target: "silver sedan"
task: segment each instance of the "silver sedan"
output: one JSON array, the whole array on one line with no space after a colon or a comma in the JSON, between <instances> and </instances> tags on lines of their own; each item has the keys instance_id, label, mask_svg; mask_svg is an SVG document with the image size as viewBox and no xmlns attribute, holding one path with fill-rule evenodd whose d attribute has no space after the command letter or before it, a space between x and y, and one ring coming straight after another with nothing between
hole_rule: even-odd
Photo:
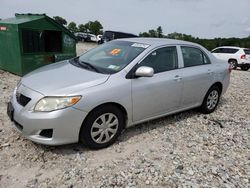
<instances>
[{"instance_id":1,"label":"silver sedan","mask_svg":"<svg viewBox=\"0 0 250 188\"><path fill-rule=\"evenodd\" d=\"M109 42L91 50L76 58L43 67L23 77L14 92L9 103L7 112L19 132L29 139L35 142L48 145L57 145L73 143L80 141L91 148L97 149L106 147L113 144L124 128L150 120L182 111L199 107L203 113L210 113L214 111L219 103L220 97L228 88L230 77L230 68L228 63L217 59L201 46L196 44L177 40L142 38L134 38L132 39L122 39Z\"/></svg>"}]
</instances>

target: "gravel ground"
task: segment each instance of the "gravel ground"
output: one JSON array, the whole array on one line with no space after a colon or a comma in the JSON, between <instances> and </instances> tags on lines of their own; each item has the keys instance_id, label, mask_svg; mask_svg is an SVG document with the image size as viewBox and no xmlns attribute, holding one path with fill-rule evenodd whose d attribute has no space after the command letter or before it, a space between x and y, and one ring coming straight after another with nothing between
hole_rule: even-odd
<instances>
[{"instance_id":1,"label":"gravel ground","mask_svg":"<svg viewBox=\"0 0 250 188\"><path fill-rule=\"evenodd\" d=\"M13 124L6 115L6 104L17 82L21 78L0 70L0 183L0 187L106 187L240 187L245 188L250 186L250 101L250 71L232 71L231 84L227 92L222 98L217 110L213 114L205 115L193 110L152 121L127 129L115 144L109 148L96 151L90 150L79 144L75 144L55 147L49 147L33 143L18 134ZM95 45L91 44L79 44L78 48L78 54Z\"/></svg>"}]
</instances>

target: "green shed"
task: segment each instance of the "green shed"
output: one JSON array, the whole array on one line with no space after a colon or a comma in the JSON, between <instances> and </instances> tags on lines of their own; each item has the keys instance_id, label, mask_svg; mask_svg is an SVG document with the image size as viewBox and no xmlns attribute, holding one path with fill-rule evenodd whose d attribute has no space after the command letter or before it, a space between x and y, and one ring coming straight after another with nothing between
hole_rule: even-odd
<instances>
[{"instance_id":1,"label":"green shed","mask_svg":"<svg viewBox=\"0 0 250 188\"><path fill-rule=\"evenodd\" d=\"M76 39L74 35L67 29L62 25L57 22L53 19L49 17L44 14L15 14L15 17L10 19L0 20L0 69L8 71L21 76L37 68L48 64L67 59L71 58L76 56Z\"/></svg>"}]
</instances>

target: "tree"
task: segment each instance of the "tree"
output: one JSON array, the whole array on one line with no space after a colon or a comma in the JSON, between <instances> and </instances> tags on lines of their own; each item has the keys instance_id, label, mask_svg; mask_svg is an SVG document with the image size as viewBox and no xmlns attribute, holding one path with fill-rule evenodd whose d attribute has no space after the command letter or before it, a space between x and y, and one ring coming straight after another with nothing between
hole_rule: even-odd
<instances>
[{"instance_id":1,"label":"tree","mask_svg":"<svg viewBox=\"0 0 250 188\"><path fill-rule=\"evenodd\" d=\"M67 21L63 18L59 16L54 16L53 19L59 23L63 25L67 25Z\"/></svg>"},{"instance_id":2,"label":"tree","mask_svg":"<svg viewBox=\"0 0 250 188\"><path fill-rule=\"evenodd\" d=\"M78 31L78 29L75 22L70 22L68 25L68 29L72 32L74 33Z\"/></svg>"},{"instance_id":3,"label":"tree","mask_svg":"<svg viewBox=\"0 0 250 188\"><path fill-rule=\"evenodd\" d=\"M103 27L101 23L100 22L96 20L96 21L93 22L91 21L84 25L88 25L85 27L88 27L90 33L92 33L96 35L103 33L102 32Z\"/></svg>"},{"instance_id":4,"label":"tree","mask_svg":"<svg viewBox=\"0 0 250 188\"><path fill-rule=\"evenodd\" d=\"M152 29L148 31L150 37L152 37L156 38L157 36L157 31L153 29Z\"/></svg>"},{"instance_id":5,"label":"tree","mask_svg":"<svg viewBox=\"0 0 250 188\"><path fill-rule=\"evenodd\" d=\"M163 33L162 28L163 27L159 26L156 31L157 31L157 36L158 38L162 38L163 37Z\"/></svg>"},{"instance_id":6,"label":"tree","mask_svg":"<svg viewBox=\"0 0 250 188\"><path fill-rule=\"evenodd\" d=\"M156 30L152 29L147 32L143 32L139 33L139 36L142 37L151 37L158 38L156 37L161 38L165 37L163 34L162 28L160 25Z\"/></svg>"},{"instance_id":7,"label":"tree","mask_svg":"<svg viewBox=\"0 0 250 188\"><path fill-rule=\"evenodd\" d=\"M139 32L139 37L150 37L149 33L145 32L141 32L140 34Z\"/></svg>"},{"instance_id":8,"label":"tree","mask_svg":"<svg viewBox=\"0 0 250 188\"><path fill-rule=\"evenodd\" d=\"M87 30L89 30L87 25L85 24L80 24L78 27L79 32L84 32L85 33L89 31Z\"/></svg>"}]
</instances>

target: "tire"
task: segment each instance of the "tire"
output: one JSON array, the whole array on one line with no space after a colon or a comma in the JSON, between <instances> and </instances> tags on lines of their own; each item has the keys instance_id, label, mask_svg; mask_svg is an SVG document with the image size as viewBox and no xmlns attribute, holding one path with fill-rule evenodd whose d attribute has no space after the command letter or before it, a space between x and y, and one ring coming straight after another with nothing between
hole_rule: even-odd
<instances>
[{"instance_id":1,"label":"tire","mask_svg":"<svg viewBox=\"0 0 250 188\"><path fill-rule=\"evenodd\" d=\"M232 69L236 70L238 65L237 61L235 60L229 60L229 64L231 65Z\"/></svg>"},{"instance_id":2,"label":"tire","mask_svg":"<svg viewBox=\"0 0 250 188\"><path fill-rule=\"evenodd\" d=\"M200 111L205 114L208 114L214 112L220 100L221 91L218 86L215 85L213 86L208 90L207 94L206 94L202 104L200 108Z\"/></svg>"},{"instance_id":3,"label":"tire","mask_svg":"<svg viewBox=\"0 0 250 188\"><path fill-rule=\"evenodd\" d=\"M241 69L241 70L246 71L250 70L248 69L250 68L246 66L242 66Z\"/></svg>"},{"instance_id":4,"label":"tire","mask_svg":"<svg viewBox=\"0 0 250 188\"><path fill-rule=\"evenodd\" d=\"M81 128L80 134L79 136L79 140L88 147L92 149L100 149L105 148L113 144L117 139L120 135L122 131L125 126L124 116L121 110L117 107L113 105L105 105L95 109L88 115Z\"/></svg>"}]
</instances>

